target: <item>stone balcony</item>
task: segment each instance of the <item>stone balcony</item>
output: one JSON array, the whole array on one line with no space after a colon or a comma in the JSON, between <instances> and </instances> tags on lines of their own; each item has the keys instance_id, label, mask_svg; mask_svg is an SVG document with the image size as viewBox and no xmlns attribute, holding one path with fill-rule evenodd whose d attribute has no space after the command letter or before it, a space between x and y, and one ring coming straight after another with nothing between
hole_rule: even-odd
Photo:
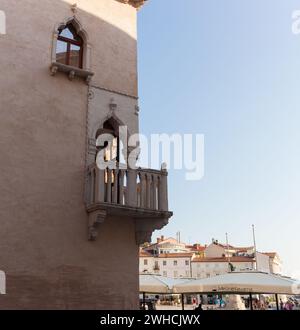
<instances>
[{"instance_id":1,"label":"stone balcony","mask_svg":"<svg viewBox=\"0 0 300 330\"><path fill-rule=\"evenodd\" d=\"M139 168L135 170L129 169L122 169L121 166L113 170L109 169L104 170L100 170L95 163L87 168L86 208L89 215L89 239L94 241L97 237L97 232L101 223L103 223L108 216L130 218L135 221L136 235L136 243L140 244L151 241L151 236L154 230L160 229L166 225L172 214L168 209L168 199L167 178L168 174L166 170L155 170Z\"/></svg>"}]
</instances>

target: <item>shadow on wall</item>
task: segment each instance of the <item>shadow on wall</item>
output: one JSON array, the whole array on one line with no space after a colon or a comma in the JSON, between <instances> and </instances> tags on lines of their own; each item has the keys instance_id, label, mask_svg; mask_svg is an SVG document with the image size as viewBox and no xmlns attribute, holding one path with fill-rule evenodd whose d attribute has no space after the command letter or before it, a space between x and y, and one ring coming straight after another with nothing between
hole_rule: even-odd
<instances>
[{"instance_id":1,"label":"shadow on wall","mask_svg":"<svg viewBox=\"0 0 300 330\"><path fill-rule=\"evenodd\" d=\"M137 308L138 272L138 248L134 239L134 226L120 220L115 226L108 222L102 225L99 239L92 245L87 239L87 216L84 203L84 182L86 139L87 86L80 78L70 82L65 74L59 73L54 77L50 77L51 52L54 27L73 15L70 4L61 0L0 0L0 10L5 11L7 22L7 35L0 35L0 105L1 109L0 132L0 186L4 188L0 196L0 217L1 221L0 240L0 264L7 277L7 293L1 307L26 309L59 308L128 309ZM87 33L91 49L91 69L95 74L91 84L131 95L137 94L136 67L135 9L113 0L77 1L88 10L77 9L76 17ZM93 6L116 24L92 14ZM112 246L115 251L122 251L122 257L111 253Z\"/></svg>"},{"instance_id":2,"label":"shadow on wall","mask_svg":"<svg viewBox=\"0 0 300 330\"><path fill-rule=\"evenodd\" d=\"M42 5L38 0L24 0L21 5L15 0L1 0L1 9L7 17L7 35L1 38L0 42L4 44L6 40L15 40L17 48L22 48L25 57L28 51L32 56L32 47L26 48L32 45L36 50L36 55L43 50L43 60L47 62L47 69L51 62L52 40L55 27L75 16L87 34L91 48L91 68L96 74L93 84L119 91L133 95L137 95L136 76L137 59L136 54L136 9L127 4L123 4L115 0L104 0L78 1L78 7L72 6L73 0L44 0ZM38 55L32 58L37 61Z\"/></svg>"}]
</instances>

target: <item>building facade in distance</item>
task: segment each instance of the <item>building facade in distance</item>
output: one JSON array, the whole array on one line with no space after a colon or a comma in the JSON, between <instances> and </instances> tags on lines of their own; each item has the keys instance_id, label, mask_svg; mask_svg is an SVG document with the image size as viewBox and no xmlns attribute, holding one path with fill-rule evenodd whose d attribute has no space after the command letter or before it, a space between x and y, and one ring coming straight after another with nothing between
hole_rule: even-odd
<instances>
[{"instance_id":1,"label":"building facade in distance","mask_svg":"<svg viewBox=\"0 0 300 330\"><path fill-rule=\"evenodd\" d=\"M234 271L249 271L256 270L268 273L280 274L282 270L281 262L277 253L267 253L255 252L255 247L236 247L229 245L222 244L214 240L211 244L207 245L196 244L192 245L187 245L172 238L165 239L161 237L153 244L144 245L140 252L140 273L149 273L174 278L205 278L219 275Z\"/></svg>"}]
</instances>

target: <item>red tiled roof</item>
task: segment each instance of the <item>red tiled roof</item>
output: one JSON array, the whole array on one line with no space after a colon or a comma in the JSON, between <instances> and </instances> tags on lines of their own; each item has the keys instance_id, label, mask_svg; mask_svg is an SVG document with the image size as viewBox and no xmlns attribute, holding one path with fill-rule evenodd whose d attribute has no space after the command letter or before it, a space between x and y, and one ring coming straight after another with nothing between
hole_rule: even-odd
<instances>
[{"instance_id":1,"label":"red tiled roof","mask_svg":"<svg viewBox=\"0 0 300 330\"><path fill-rule=\"evenodd\" d=\"M206 246L198 245L199 244L195 245L186 245L186 248L192 249L191 250L196 252L203 251L206 249Z\"/></svg>"},{"instance_id":2,"label":"red tiled roof","mask_svg":"<svg viewBox=\"0 0 300 330\"><path fill-rule=\"evenodd\" d=\"M228 262L228 258L224 257L218 258L210 258L204 257L206 258L195 258L191 261L194 262ZM230 258L230 262L252 262L256 259L249 257L242 257L236 256L238 257L232 257Z\"/></svg>"},{"instance_id":3,"label":"red tiled roof","mask_svg":"<svg viewBox=\"0 0 300 330\"><path fill-rule=\"evenodd\" d=\"M195 254L193 253L169 253L165 254L159 254L158 257L161 258L180 258L184 257L186 258L190 258Z\"/></svg>"},{"instance_id":4,"label":"red tiled roof","mask_svg":"<svg viewBox=\"0 0 300 330\"><path fill-rule=\"evenodd\" d=\"M263 252L262 254L266 255L272 258L273 258L278 254L275 252Z\"/></svg>"},{"instance_id":5,"label":"red tiled roof","mask_svg":"<svg viewBox=\"0 0 300 330\"><path fill-rule=\"evenodd\" d=\"M214 242L213 244L214 244L226 249L228 248L234 250L240 251L241 252L245 252L249 250L253 249L253 246L247 247L238 247L221 243Z\"/></svg>"},{"instance_id":6,"label":"red tiled roof","mask_svg":"<svg viewBox=\"0 0 300 330\"><path fill-rule=\"evenodd\" d=\"M139 257L152 257L152 255L151 254L147 252L142 250L142 251L139 252Z\"/></svg>"},{"instance_id":7,"label":"red tiled roof","mask_svg":"<svg viewBox=\"0 0 300 330\"><path fill-rule=\"evenodd\" d=\"M182 242L178 242L175 238L169 237L167 238L163 238L165 239L157 238L161 240L159 242L151 243L148 247L147 245L147 249L151 248L152 247L156 247L154 246L161 245L163 243L170 241L173 241L178 243L176 244L184 245L186 244Z\"/></svg>"}]
</instances>

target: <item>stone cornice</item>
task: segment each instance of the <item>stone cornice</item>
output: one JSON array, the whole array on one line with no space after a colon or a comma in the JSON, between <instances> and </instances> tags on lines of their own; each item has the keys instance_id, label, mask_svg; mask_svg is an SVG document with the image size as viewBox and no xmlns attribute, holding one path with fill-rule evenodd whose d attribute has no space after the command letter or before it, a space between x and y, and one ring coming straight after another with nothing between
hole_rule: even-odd
<instances>
[{"instance_id":1,"label":"stone cornice","mask_svg":"<svg viewBox=\"0 0 300 330\"><path fill-rule=\"evenodd\" d=\"M125 4L128 4L134 7L135 8L139 9L147 0L116 0L118 1Z\"/></svg>"}]
</instances>

